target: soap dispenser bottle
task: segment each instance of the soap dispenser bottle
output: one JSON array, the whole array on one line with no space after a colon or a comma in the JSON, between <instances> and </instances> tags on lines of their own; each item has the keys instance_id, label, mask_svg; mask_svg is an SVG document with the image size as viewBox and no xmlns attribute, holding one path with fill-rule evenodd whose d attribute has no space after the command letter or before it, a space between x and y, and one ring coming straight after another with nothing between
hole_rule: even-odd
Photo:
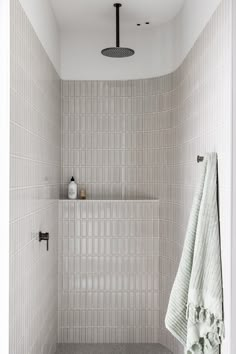
<instances>
[{"instance_id":1,"label":"soap dispenser bottle","mask_svg":"<svg viewBox=\"0 0 236 354\"><path fill-rule=\"evenodd\" d=\"M68 198L73 200L76 199L77 199L77 183L76 185L73 175L72 177L68 187Z\"/></svg>"}]
</instances>

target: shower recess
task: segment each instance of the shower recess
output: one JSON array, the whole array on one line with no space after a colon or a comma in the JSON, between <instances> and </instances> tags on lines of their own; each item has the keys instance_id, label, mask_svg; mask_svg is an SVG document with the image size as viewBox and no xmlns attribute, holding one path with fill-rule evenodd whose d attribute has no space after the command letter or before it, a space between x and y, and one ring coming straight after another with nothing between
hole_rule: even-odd
<instances>
[{"instance_id":1,"label":"shower recess","mask_svg":"<svg viewBox=\"0 0 236 354\"><path fill-rule=\"evenodd\" d=\"M114 6L116 9L116 47L112 47L106 48L101 51L101 53L105 56L113 58L122 58L129 57L135 54L135 51L132 49L124 47L120 47L120 25L119 10L122 5L119 3L115 3Z\"/></svg>"}]
</instances>

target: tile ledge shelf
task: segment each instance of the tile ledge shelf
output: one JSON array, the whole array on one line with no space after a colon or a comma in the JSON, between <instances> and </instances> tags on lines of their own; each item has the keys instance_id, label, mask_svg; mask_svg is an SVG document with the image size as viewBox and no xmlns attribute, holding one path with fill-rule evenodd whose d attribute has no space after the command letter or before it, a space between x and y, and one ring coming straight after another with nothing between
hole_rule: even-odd
<instances>
[{"instance_id":1,"label":"tile ledge shelf","mask_svg":"<svg viewBox=\"0 0 236 354\"><path fill-rule=\"evenodd\" d=\"M75 200L69 199L59 199L59 202L158 202L161 200L157 199L73 199Z\"/></svg>"}]
</instances>

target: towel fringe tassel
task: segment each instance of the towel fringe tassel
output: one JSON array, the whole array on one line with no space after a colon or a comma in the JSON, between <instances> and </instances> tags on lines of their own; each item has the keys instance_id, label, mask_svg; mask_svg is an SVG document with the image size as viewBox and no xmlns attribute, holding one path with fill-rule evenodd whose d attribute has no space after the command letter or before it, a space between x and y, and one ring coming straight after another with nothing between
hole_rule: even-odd
<instances>
[{"instance_id":1,"label":"towel fringe tassel","mask_svg":"<svg viewBox=\"0 0 236 354\"><path fill-rule=\"evenodd\" d=\"M204 337L199 338L199 341L192 344L190 349L189 347L187 352L191 353L195 353L197 347L201 354L208 350L216 348L220 344L221 344L225 334L224 322L202 306L195 306L192 304L188 304L186 311L186 319L191 321L193 324L206 322L206 323L210 328L211 331L207 333Z\"/></svg>"}]
</instances>

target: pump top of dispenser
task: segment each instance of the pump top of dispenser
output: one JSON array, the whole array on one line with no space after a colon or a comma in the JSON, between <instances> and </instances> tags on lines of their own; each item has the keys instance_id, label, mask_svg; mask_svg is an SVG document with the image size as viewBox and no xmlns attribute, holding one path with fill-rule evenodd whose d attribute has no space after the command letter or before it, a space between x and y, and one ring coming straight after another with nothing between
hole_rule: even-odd
<instances>
[{"instance_id":1,"label":"pump top of dispenser","mask_svg":"<svg viewBox=\"0 0 236 354\"><path fill-rule=\"evenodd\" d=\"M72 175L71 181L74 182L75 181L73 176Z\"/></svg>"}]
</instances>

